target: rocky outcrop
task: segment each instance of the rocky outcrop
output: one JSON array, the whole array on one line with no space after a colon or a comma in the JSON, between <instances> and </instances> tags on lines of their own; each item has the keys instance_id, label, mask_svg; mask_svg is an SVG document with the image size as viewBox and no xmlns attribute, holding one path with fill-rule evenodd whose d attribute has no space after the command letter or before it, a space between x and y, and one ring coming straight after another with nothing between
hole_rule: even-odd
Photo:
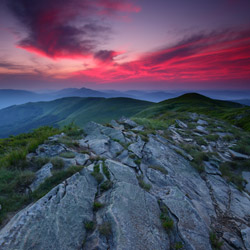
<instances>
[{"instance_id":1,"label":"rocky outcrop","mask_svg":"<svg viewBox=\"0 0 250 250\"><path fill-rule=\"evenodd\" d=\"M249 249L250 243L250 197L245 191L241 192L232 184L224 180L216 166L208 162L203 173L199 174L191 165L189 161L176 152L176 146L172 145L167 139L158 134L140 135L142 128L130 131L134 128L138 128L138 124L123 117L119 122L114 121L107 127L94 123L88 124L85 129L86 136L78 140L80 150L69 149L75 152L75 161L85 167L80 171L53 189L45 196L18 213L0 232L0 250L27 249L123 249L140 250L149 249L167 249L208 250L213 248L214 239L211 240L211 232L215 235L218 242L223 242L222 249ZM54 156L50 145L43 144L44 152L39 149L37 153ZM56 151L55 156L63 150L70 150L53 140L53 146ZM207 125L202 120L198 124ZM77 152L84 149L85 154Z\"/></svg>"},{"instance_id":2,"label":"rocky outcrop","mask_svg":"<svg viewBox=\"0 0 250 250\"><path fill-rule=\"evenodd\" d=\"M17 214L1 231L0 236L0 249L23 249L27 250L32 249L47 249L60 250L79 249L82 245L85 238L86 232L83 224L87 221L92 220L93 216L92 209L94 199L97 188L95 180L91 176L85 169L81 173L76 174L59 185L52 190L45 196L38 201Z\"/></svg>"}]
</instances>

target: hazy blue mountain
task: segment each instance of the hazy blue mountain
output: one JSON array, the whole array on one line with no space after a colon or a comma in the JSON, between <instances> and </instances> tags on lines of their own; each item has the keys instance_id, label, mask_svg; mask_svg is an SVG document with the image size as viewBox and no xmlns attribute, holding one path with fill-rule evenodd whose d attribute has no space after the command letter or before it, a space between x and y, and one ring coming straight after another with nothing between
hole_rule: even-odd
<instances>
[{"instance_id":1,"label":"hazy blue mountain","mask_svg":"<svg viewBox=\"0 0 250 250\"><path fill-rule=\"evenodd\" d=\"M250 99L241 99L237 100L232 100L235 102L245 105L250 106Z\"/></svg>"},{"instance_id":2,"label":"hazy blue mountain","mask_svg":"<svg viewBox=\"0 0 250 250\"><path fill-rule=\"evenodd\" d=\"M51 97L48 95L42 94L38 94L34 92L22 90L2 89L0 89L0 108L2 108L13 105L17 105L25 103L31 101L35 102L38 101L47 100L51 100Z\"/></svg>"},{"instance_id":3,"label":"hazy blue mountain","mask_svg":"<svg viewBox=\"0 0 250 250\"><path fill-rule=\"evenodd\" d=\"M10 135L15 135L21 133L30 131L32 129L45 125L60 127L74 121L77 125L81 126L90 121L94 121L102 123L106 123L113 119L117 119L124 115L125 116L129 117L137 113L150 106L153 103L127 98L108 98L110 99L93 97L87 98L73 97L69 97L47 102L43 102L29 103L5 108L0 110L0 138L6 137Z\"/></svg>"}]
</instances>

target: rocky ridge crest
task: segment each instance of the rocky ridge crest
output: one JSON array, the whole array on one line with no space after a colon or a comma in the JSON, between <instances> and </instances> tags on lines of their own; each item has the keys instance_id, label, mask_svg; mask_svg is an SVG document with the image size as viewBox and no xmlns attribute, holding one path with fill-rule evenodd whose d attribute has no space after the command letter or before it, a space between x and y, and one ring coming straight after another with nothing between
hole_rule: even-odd
<instances>
[{"instance_id":1,"label":"rocky ridge crest","mask_svg":"<svg viewBox=\"0 0 250 250\"><path fill-rule=\"evenodd\" d=\"M64 135L51 136L46 144L40 145L34 154L26 157L58 157L63 160L65 169L73 165L79 165L83 167L81 171L75 174L54 188L42 198L18 213L11 220L0 232L0 250L23 249L51 249L55 250L84 249L190 249L210 250L217 247L223 249L250 249L250 198L247 192L238 190L234 185L225 181L216 167L212 165L205 169L204 173L200 174L191 166L190 161L176 152L176 146L158 133L145 135L143 127L128 119L124 118L118 121L113 121L107 126L91 122L84 128L85 136L75 142L76 147L70 147L62 143L61 139ZM53 175L53 163L48 163L37 172L36 179L30 188L33 192L47 178ZM63 152L65 156L70 153L72 157L63 157Z\"/></svg>"}]
</instances>

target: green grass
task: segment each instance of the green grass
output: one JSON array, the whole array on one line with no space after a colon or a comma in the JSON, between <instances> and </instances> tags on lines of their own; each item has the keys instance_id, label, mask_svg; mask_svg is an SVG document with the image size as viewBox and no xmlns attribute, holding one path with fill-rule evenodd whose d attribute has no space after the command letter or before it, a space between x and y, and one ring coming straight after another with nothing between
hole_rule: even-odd
<instances>
[{"instance_id":1,"label":"green grass","mask_svg":"<svg viewBox=\"0 0 250 250\"><path fill-rule=\"evenodd\" d=\"M70 177L74 174L82 170L84 168L81 166L72 166L67 169L62 171L60 171L54 172L52 177L46 179L44 183L41 184L37 190L32 193L32 197L36 200L39 199L45 195L53 188L59 184L66 179Z\"/></svg>"},{"instance_id":2,"label":"green grass","mask_svg":"<svg viewBox=\"0 0 250 250\"><path fill-rule=\"evenodd\" d=\"M214 250L220 250L223 245L223 242L219 240L214 232L210 232L209 239L210 237L210 242L213 249Z\"/></svg>"},{"instance_id":3,"label":"green grass","mask_svg":"<svg viewBox=\"0 0 250 250\"><path fill-rule=\"evenodd\" d=\"M53 166L53 170L60 170L64 168L64 162L61 158L57 157L53 157L55 158L52 158L50 162L51 162Z\"/></svg>"},{"instance_id":4,"label":"green grass","mask_svg":"<svg viewBox=\"0 0 250 250\"><path fill-rule=\"evenodd\" d=\"M166 175L168 174L168 172L164 167L157 165L150 165L149 168L156 170Z\"/></svg>"},{"instance_id":5,"label":"green grass","mask_svg":"<svg viewBox=\"0 0 250 250\"><path fill-rule=\"evenodd\" d=\"M108 190L112 187L113 183L112 181L108 180L104 181L100 186L101 193L102 192L107 191Z\"/></svg>"},{"instance_id":6,"label":"green grass","mask_svg":"<svg viewBox=\"0 0 250 250\"><path fill-rule=\"evenodd\" d=\"M168 232L172 230L174 226L174 221L170 218L168 214L168 210L166 206L164 205L160 207L162 212L161 211L160 218L160 219L162 223L163 228Z\"/></svg>"},{"instance_id":7,"label":"green grass","mask_svg":"<svg viewBox=\"0 0 250 250\"><path fill-rule=\"evenodd\" d=\"M67 158L74 158L75 157L75 153L73 152L64 152L60 154L60 157Z\"/></svg>"},{"instance_id":8,"label":"green grass","mask_svg":"<svg viewBox=\"0 0 250 250\"><path fill-rule=\"evenodd\" d=\"M208 134L210 135L205 135L205 138L209 141L217 141L219 139L219 135L215 134Z\"/></svg>"},{"instance_id":9,"label":"green grass","mask_svg":"<svg viewBox=\"0 0 250 250\"><path fill-rule=\"evenodd\" d=\"M21 134L17 136L12 136L5 139L0 139L0 203L3 207L0 211L0 225L4 222L8 214L15 212L22 208L31 202L41 197L51 190L55 186L76 172L81 170L77 167L72 167L65 171L61 171L62 167L62 162L59 164L54 162L54 168L55 170L53 176L49 178L33 193L28 193L29 186L33 181L35 177L35 172L44 165L49 162L48 158L35 157L28 161L26 159L26 154L35 151L37 147L50 137L61 132L60 130L49 127L42 127L29 133Z\"/></svg>"},{"instance_id":10,"label":"green grass","mask_svg":"<svg viewBox=\"0 0 250 250\"><path fill-rule=\"evenodd\" d=\"M95 165L94 168L93 172L91 174L96 180L98 183L99 184L103 181L104 177L103 176L100 172L100 167L99 165Z\"/></svg>"},{"instance_id":11,"label":"green grass","mask_svg":"<svg viewBox=\"0 0 250 250\"><path fill-rule=\"evenodd\" d=\"M95 223L92 221L88 221L84 223L84 224L86 231L90 231L89 232L93 231L95 227Z\"/></svg>"},{"instance_id":12,"label":"green grass","mask_svg":"<svg viewBox=\"0 0 250 250\"><path fill-rule=\"evenodd\" d=\"M144 181L142 176L138 176L137 178L138 180L139 186L148 192L149 192L152 186L150 185L152 184L147 183Z\"/></svg>"},{"instance_id":13,"label":"green grass","mask_svg":"<svg viewBox=\"0 0 250 250\"><path fill-rule=\"evenodd\" d=\"M144 124L149 123L149 127L152 120L154 124L167 124L163 126L174 124L175 119L177 118L183 121L188 120L187 116L187 112L202 114L228 122L245 130L250 132L250 108L237 103L226 101L222 101L216 100L194 93L189 93L176 98L171 99L152 105L144 110L135 115L134 117L138 123L141 118Z\"/></svg>"},{"instance_id":14,"label":"green grass","mask_svg":"<svg viewBox=\"0 0 250 250\"><path fill-rule=\"evenodd\" d=\"M244 178L243 180L241 172L244 171L250 171L250 160L246 160L242 161L237 161L225 162L221 164L219 170L221 171L222 175L228 182L232 182L233 183L237 186L239 190L243 190L244 186L243 185Z\"/></svg>"},{"instance_id":15,"label":"green grass","mask_svg":"<svg viewBox=\"0 0 250 250\"><path fill-rule=\"evenodd\" d=\"M104 207L104 204L103 204L99 202L94 202L93 207L93 211L96 211Z\"/></svg>"},{"instance_id":16,"label":"green grass","mask_svg":"<svg viewBox=\"0 0 250 250\"><path fill-rule=\"evenodd\" d=\"M32 129L45 125L63 128L65 125L74 124L82 128L88 121L94 121L102 124L109 122L113 119L118 119L122 116L130 117L151 105L153 103L127 98L108 98L110 99L93 97L88 98L74 97L69 97L47 102L42 102L30 103L14 106L0 110L0 117L4 117L4 120L0 121L0 137L6 137L12 134L15 135L20 133L29 131ZM83 131L75 128L69 129L65 126L64 131L68 136L77 138L82 136Z\"/></svg>"},{"instance_id":17,"label":"green grass","mask_svg":"<svg viewBox=\"0 0 250 250\"><path fill-rule=\"evenodd\" d=\"M111 177L110 174L110 173L107 166L106 166L104 162L103 163L103 168L102 169L104 174L109 181Z\"/></svg>"}]
</instances>

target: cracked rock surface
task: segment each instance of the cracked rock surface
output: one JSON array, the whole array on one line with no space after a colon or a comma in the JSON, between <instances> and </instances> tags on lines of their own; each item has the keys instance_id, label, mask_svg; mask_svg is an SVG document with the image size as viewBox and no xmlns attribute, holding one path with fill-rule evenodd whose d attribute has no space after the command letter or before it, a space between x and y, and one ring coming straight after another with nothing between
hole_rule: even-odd
<instances>
[{"instance_id":1,"label":"cracked rock surface","mask_svg":"<svg viewBox=\"0 0 250 250\"><path fill-rule=\"evenodd\" d=\"M80 149L84 150L84 154L74 149L76 156L76 164L84 167L81 171L75 174L57 186L41 199L16 214L0 232L0 250L53 249L57 250L100 249L138 250L167 249L208 250L214 248L210 239L211 232L215 233L219 241L224 243L220 249L249 249L250 243L250 198L248 193L239 190L232 184L225 181L222 177L220 171L214 169L211 164L206 165L207 169L204 173L200 174L191 166L190 162L175 151L173 145L159 134L141 134L144 128L136 129L139 125L125 117L119 121L112 121L108 127L91 122L85 127L86 136L78 140ZM56 142L56 136L53 140L53 146L44 144L37 150L37 154L56 156L69 149L66 146ZM203 120L199 120L199 125L207 125ZM86 228L86 222L91 222L90 226ZM98 180L99 175L103 177Z\"/></svg>"}]
</instances>

